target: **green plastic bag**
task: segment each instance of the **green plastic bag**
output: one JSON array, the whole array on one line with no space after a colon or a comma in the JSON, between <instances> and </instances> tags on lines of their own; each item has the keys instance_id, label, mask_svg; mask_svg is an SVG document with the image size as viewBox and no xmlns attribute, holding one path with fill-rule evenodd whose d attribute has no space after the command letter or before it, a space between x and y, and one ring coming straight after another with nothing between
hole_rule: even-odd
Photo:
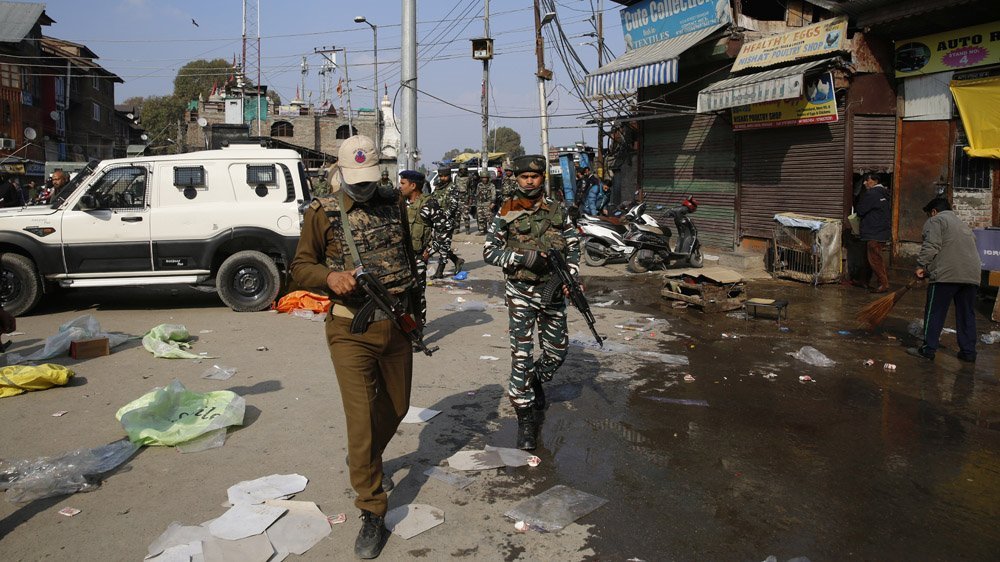
<instances>
[{"instance_id":1,"label":"green plastic bag","mask_svg":"<svg viewBox=\"0 0 1000 562\"><path fill-rule=\"evenodd\" d=\"M192 346L188 342L190 335L185 326L177 324L162 324L153 328L143 337L142 341L144 348L158 358L202 359L206 357L184 351Z\"/></svg>"},{"instance_id":2,"label":"green plastic bag","mask_svg":"<svg viewBox=\"0 0 1000 562\"><path fill-rule=\"evenodd\" d=\"M212 432L234 425L242 425L245 411L245 399L233 392L224 390L199 393L187 390L179 381L174 380L166 388L157 388L122 407L116 414L130 440L141 445L161 445L172 446L189 442L207 433Z\"/></svg>"}]
</instances>

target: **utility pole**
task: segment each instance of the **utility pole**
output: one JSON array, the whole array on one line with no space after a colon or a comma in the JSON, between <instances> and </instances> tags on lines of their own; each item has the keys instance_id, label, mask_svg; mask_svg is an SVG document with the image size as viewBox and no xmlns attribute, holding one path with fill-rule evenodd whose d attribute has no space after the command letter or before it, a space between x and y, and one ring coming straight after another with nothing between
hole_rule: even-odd
<instances>
[{"instance_id":1,"label":"utility pole","mask_svg":"<svg viewBox=\"0 0 1000 562\"><path fill-rule=\"evenodd\" d=\"M603 182L606 176L606 166L603 147L604 139L604 133L603 129L604 125L603 99L598 99L598 121L597 144L597 160L600 166L600 178ZM597 68L599 69L603 63L604 38L603 31L603 0L598 0L596 19L597 37Z\"/></svg>"},{"instance_id":2,"label":"utility pole","mask_svg":"<svg viewBox=\"0 0 1000 562\"><path fill-rule=\"evenodd\" d=\"M402 0L401 37L401 77L402 99L401 144L398 160L402 169L415 169L420 154L417 145L417 78L416 17L416 0Z\"/></svg>"},{"instance_id":3,"label":"utility pole","mask_svg":"<svg viewBox=\"0 0 1000 562\"><path fill-rule=\"evenodd\" d=\"M546 195L551 196L551 186L548 180L549 170L549 150L546 81L552 79L552 71L546 68L544 62L544 40L542 34L542 26L550 21L554 17L554 13L547 13L543 19L540 10L539 0L534 0L535 46L537 62L537 68L536 75L538 79L540 117L541 143L542 153L545 159L545 185Z\"/></svg>"},{"instance_id":4,"label":"utility pole","mask_svg":"<svg viewBox=\"0 0 1000 562\"><path fill-rule=\"evenodd\" d=\"M323 56L329 63L335 67L337 66L336 60L328 55L333 54L339 51L343 53L344 57L343 66L347 97L347 110L349 130L353 137L354 131L351 104L347 54L346 48L339 48L323 46L319 48L314 48L314 52Z\"/></svg>"},{"instance_id":5,"label":"utility pole","mask_svg":"<svg viewBox=\"0 0 1000 562\"><path fill-rule=\"evenodd\" d=\"M480 173L488 175L489 156L488 143L489 109L489 70L490 58L484 58L483 62L482 99L482 151L480 159ZM490 39L489 18L489 0L484 0L484 38Z\"/></svg>"},{"instance_id":6,"label":"utility pole","mask_svg":"<svg viewBox=\"0 0 1000 562\"><path fill-rule=\"evenodd\" d=\"M305 99L306 95L306 80L308 73L309 67L306 56L302 56L302 59L300 67L301 77L301 84L300 99Z\"/></svg>"}]
</instances>

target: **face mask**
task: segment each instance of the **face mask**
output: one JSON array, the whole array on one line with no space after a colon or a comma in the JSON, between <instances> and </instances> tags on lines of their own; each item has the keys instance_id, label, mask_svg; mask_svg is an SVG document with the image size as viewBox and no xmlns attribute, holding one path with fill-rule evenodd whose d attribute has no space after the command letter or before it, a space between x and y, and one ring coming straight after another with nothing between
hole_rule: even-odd
<instances>
[{"instance_id":1,"label":"face mask","mask_svg":"<svg viewBox=\"0 0 1000 562\"><path fill-rule=\"evenodd\" d=\"M519 186L516 191L519 195L526 198L533 199L537 198L541 195L543 191L541 186L535 189L527 190Z\"/></svg>"},{"instance_id":2,"label":"face mask","mask_svg":"<svg viewBox=\"0 0 1000 562\"><path fill-rule=\"evenodd\" d=\"M376 192L378 186L376 182L369 182L357 184L348 184L342 181L341 187L354 201L362 203L367 202Z\"/></svg>"}]
</instances>

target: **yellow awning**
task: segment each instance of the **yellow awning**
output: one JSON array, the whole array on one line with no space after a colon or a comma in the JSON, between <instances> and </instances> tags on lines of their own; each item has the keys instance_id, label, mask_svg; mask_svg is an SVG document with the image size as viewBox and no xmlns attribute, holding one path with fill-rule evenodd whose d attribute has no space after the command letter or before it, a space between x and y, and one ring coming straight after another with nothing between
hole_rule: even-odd
<instances>
[{"instance_id":1,"label":"yellow awning","mask_svg":"<svg viewBox=\"0 0 1000 562\"><path fill-rule=\"evenodd\" d=\"M480 157L480 153L463 153L456 156L452 159L454 162L461 163L467 162L470 160L475 159ZM487 157L491 160L501 158L507 154L504 152L490 152Z\"/></svg>"},{"instance_id":2,"label":"yellow awning","mask_svg":"<svg viewBox=\"0 0 1000 562\"><path fill-rule=\"evenodd\" d=\"M951 81L950 88L961 116L969 146L964 149L969 156L1000 159L1000 110L1000 76L980 79Z\"/></svg>"}]
</instances>

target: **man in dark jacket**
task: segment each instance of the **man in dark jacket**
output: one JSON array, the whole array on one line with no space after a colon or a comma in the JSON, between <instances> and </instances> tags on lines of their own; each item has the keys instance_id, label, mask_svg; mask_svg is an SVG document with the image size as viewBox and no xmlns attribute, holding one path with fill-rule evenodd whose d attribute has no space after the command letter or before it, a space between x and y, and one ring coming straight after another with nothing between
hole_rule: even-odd
<instances>
[{"instance_id":1,"label":"man in dark jacket","mask_svg":"<svg viewBox=\"0 0 1000 562\"><path fill-rule=\"evenodd\" d=\"M930 216L923 227L922 236L923 240L917 259L918 266L914 274L919 278L927 278L930 282L927 293L924 322L923 345L918 348L908 348L909 354L933 360L938 347L940 334L944 325L950 303L954 301L957 338L960 350L957 355L958 359L968 362L976 362L976 331L974 305L981 276L981 262L974 235L969 227L953 212L947 198L934 198L922 209Z\"/></svg>"},{"instance_id":2,"label":"man in dark jacket","mask_svg":"<svg viewBox=\"0 0 1000 562\"><path fill-rule=\"evenodd\" d=\"M865 189L861 196L856 208L856 212L860 218L860 239L866 243L867 249L867 258L872 270L878 281L878 287L872 291L878 293L886 293L889 289L889 283L887 269L882 255L885 244L891 237L891 199L887 189L880 182L876 174L869 173L864 175L863 182Z\"/></svg>"}]
</instances>

